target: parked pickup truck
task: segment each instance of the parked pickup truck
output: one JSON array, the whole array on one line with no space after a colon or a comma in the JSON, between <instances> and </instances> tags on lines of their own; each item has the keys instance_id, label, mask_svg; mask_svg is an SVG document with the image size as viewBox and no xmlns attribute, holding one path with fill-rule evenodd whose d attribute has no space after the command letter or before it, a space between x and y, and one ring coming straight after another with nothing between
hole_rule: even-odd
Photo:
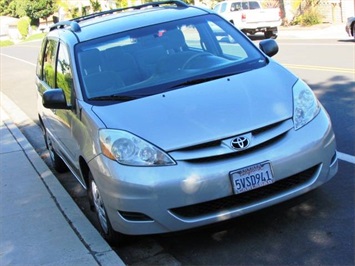
<instances>
[{"instance_id":1,"label":"parked pickup truck","mask_svg":"<svg viewBox=\"0 0 355 266\"><path fill-rule=\"evenodd\" d=\"M269 8L263 9L259 1L230 0L219 2L214 8L214 11L222 16L232 23L238 28L244 32L244 33L253 35L257 32L263 32L266 39L267 38L276 38L278 30L277 27L281 25L280 10L279 8Z\"/></svg>"}]
</instances>

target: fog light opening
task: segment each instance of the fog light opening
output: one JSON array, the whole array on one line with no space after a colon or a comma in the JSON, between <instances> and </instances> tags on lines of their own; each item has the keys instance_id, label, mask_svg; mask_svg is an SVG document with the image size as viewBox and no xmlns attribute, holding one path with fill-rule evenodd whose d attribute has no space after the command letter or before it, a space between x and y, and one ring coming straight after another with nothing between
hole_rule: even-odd
<instances>
[{"instance_id":1,"label":"fog light opening","mask_svg":"<svg viewBox=\"0 0 355 266\"><path fill-rule=\"evenodd\" d=\"M134 212L118 211L119 215L124 219L128 221L154 221L153 219L146 215L142 213Z\"/></svg>"}]
</instances>

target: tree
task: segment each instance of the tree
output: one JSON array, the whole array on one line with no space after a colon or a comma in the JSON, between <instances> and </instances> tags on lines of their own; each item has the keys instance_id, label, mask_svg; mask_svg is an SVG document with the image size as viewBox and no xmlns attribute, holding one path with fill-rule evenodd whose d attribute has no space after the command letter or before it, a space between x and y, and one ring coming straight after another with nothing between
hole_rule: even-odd
<instances>
[{"instance_id":1,"label":"tree","mask_svg":"<svg viewBox=\"0 0 355 266\"><path fill-rule=\"evenodd\" d=\"M101 5L98 0L90 0L90 3L93 10L95 12L101 11Z\"/></svg>"},{"instance_id":2,"label":"tree","mask_svg":"<svg viewBox=\"0 0 355 266\"><path fill-rule=\"evenodd\" d=\"M11 0L0 0L0 15L5 16L17 17L16 14L16 5L15 1Z\"/></svg>"},{"instance_id":3,"label":"tree","mask_svg":"<svg viewBox=\"0 0 355 266\"><path fill-rule=\"evenodd\" d=\"M27 16L31 18L31 20L35 20L44 19L47 21L47 18L51 15L53 15L57 8L55 3L54 0L20 0L20 2L27 2L26 4L25 11Z\"/></svg>"},{"instance_id":4,"label":"tree","mask_svg":"<svg viewBox=\"0 0 355 266\"><path fill-rule=\"evenodd\" d=\"M55 12L57 8L54 0L0 0L0 15L7 15L18 18L22 17L27 16L31 19L31 24L35 24L38 23L39 19L43 19L47 20L47 18Z\"/></svg>"}]
</instances>

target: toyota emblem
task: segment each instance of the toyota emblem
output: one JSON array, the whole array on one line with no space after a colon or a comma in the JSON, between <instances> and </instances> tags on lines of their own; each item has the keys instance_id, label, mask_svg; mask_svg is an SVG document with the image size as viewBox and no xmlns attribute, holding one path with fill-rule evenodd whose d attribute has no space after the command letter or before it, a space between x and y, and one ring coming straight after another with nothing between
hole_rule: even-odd
<instances>
[{"instance_id":1,"label":"toyota emblem","mask_svg":"<svg viewBox=\"0 0 355 266\"><path fill-rule=\"evenodd\" d=\"M250 141L249 138L248 138L244 136L240 136L236 137L236 138L232 140L231 145L234 149L239 150L245 149L246 148L250 145Z\"/></svg>"}]
</instances>

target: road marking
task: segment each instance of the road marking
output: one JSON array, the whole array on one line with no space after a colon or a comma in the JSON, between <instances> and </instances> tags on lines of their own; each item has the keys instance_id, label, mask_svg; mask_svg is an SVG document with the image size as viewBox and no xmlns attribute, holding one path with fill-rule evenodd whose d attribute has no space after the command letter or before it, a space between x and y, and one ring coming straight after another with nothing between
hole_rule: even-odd
<instances>
[{"instance_id":1,"label":"road marking","mask_svg":"<svg viewBox=\"0 0 355 266\"><path fill-rule=\"evenodd\" d=\"M300 69L309 70L322 71L335 72L342 73L355 74L355 70L354 69L346 68L327 67L320 66L304 65L286 64L282 64L285 66L289 68Z\"/></svg>"},{"instance_id":2,"label":"road marking","mask_svg":"<svg viewBox=\"0 0 355 266\"><path fill-rule=\"evenodd\" d=\"M5 56L12 59L20 61L35 67L37 65L35 64L34 64L28 61L15 57L11 56L1 53L0 54L0 55Z\"/></svg>"},{"instance_id":3,"label":"road marking","mask_svg":"<svg viewBox=\"0 0 355 266\"><path fill-rule=\"evenodd\" d=\"M349 155L344 153L338 152L337 153L338 159L354 164L355 164L355 156Z\"/></svg>"}]
</instances>

